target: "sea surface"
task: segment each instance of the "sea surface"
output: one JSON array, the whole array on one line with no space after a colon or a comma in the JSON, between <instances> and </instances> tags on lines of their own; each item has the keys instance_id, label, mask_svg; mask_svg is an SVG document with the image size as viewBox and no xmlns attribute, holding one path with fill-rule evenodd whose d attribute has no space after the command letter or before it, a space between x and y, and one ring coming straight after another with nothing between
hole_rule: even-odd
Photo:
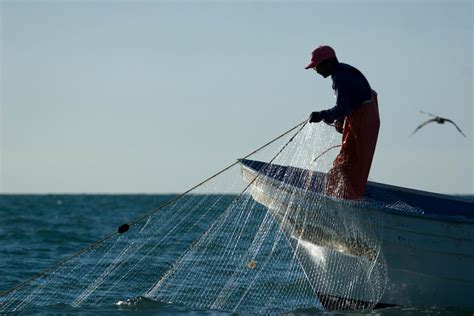
<instances>
[{"instance_id":1,"label":"sea surface","mask_svg":"<svg viewBox=\"0 0 474 316\"><path fill-rule=\"evenodd\" d=\"M135 218L173 198L173 195L0 195L0 291L5 291L85 247L116 230L118 226ZM99 313L103 314L186 315L232 315L229 313L210 310L197 310L181 305L176 305L157 302L138 297L135 301L120 305L116 304L99 308L75 308L63 305L48 306L26 312L26 314L70 314L93 315ZM474 309L470 310L455 308L439 308L435 306L421 307L399 307L363 312L364 315L474 315ZM345 313L333 313L312 309L307 310L297 310L289 314L296 315L341 315ZM354 316L362 313L346 313ZM464 196L473 200L474 196Z\"/></svg>"}]
</instances>

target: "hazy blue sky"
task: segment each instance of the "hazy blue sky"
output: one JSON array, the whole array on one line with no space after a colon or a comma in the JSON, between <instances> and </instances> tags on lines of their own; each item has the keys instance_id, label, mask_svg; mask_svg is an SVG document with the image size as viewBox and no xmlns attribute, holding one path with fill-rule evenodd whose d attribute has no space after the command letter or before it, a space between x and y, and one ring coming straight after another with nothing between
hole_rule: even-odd
<instances>
[{"instance_id":1,"label":"hazy blue sky","mask_svg":"<svg viewBox=\"0 0 474 316\"><path fill-rule=\"evenodd\" d=\"M1 192L45 193L50 192L180 192L305 119L311 111L327 108L335 104L330 79L324 80L311 70L304 70L313 48L322 43L334 46L340 60L358 67L367 77L378 94L382 125L370 180L438 192L472 194L474 190L473 99L473 1L167 1L87 1L1 1ZM418 124L427 118L418 111L423 110L451 118L460 125L467 137L462 137L452 126L430 125L413 136L408 136Z\"/></svg>"}]
</instances>

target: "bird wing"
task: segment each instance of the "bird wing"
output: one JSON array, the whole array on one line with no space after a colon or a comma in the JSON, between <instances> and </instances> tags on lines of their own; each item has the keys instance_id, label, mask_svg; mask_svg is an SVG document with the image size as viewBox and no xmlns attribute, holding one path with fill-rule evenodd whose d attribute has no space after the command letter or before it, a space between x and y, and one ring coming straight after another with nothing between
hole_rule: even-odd
<instances>
[{"instance_id":1,"label":"bird wing","mask_svg":"<svg viewBox=\"0 0 474 316\"><path fill-rule=\"evenodd\" d=\"M431 113L420 110L420 113L426 114L433 117L437 117L438 116Z\"/></svg>"},{"instance_id":2,"label":"bird wing","mask_svg":"<svg viewBox=\"0 0 474 316\"><path fill-rule=\"evenodd\" d=\"M445 121L449 122L454 125L459 132L465 137L466 137L466 136L457 125L456 123L449 119L445 119Z\"/></svg>"},{"instance_id":3,"label":"bird wing","mask_svg":"<svg viewBox=\"0 0 474 316\"><path fill-rule=\"evenodd\" d=\"M415 134L415 131L416 133L419 129L432 122L435 122L436 120L436 118L432 118L434 119L430 119L422 123L413 131L411 135Z\"/></svg>"}]
</instances>

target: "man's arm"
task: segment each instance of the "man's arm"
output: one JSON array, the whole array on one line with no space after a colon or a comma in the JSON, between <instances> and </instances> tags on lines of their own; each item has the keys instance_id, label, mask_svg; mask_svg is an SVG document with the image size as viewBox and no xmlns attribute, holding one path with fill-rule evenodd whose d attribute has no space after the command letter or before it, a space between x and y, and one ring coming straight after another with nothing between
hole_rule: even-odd
<instances>
[{"instance_id":1,"label":"man's arm","mask_svg":"<svg viewBox=\"0 0 474 316\"><path fill-rule=\"evenodd\" d=\"M310 117L310 123L316 122L320 122L322 120L329 123L333 123L335 120L344 121L345 116L351 112L350 101L350 94L349 96L350 88L350 78L348 78L346 74L342 72L338 74L334 81L334 85L336 96L336 104L333 108L321 111L317 111L312 113Z\"/></svg>"}]
</instances>

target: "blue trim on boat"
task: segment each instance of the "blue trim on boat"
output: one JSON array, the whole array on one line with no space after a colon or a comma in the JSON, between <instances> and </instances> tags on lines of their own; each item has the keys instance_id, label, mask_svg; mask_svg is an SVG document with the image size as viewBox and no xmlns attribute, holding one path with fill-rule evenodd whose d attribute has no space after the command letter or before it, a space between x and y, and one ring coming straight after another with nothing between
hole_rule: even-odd
<instances>
[{"instance_id":1,"label":"blue trim on boat","mask_svg":"<svg viewBox=\"0 0 474 316\"><path fill-rule=\"evenodd\" d=\"M402 202L413 208L421 211L412 213L408 212L403 215L409 215L425 217L430 217L435 219L453 221L474 221L474 200L458 197L405 188L384 184L369 181L366 187L364 198L370 200L376 201L386 204ZM285 166L274 164L269 164L259 161L245 159L241 159L240 163L248 168L273 179L309 191L322 193L325 174L318 172L290 166Z\"/></svg>"}]
</instances>

